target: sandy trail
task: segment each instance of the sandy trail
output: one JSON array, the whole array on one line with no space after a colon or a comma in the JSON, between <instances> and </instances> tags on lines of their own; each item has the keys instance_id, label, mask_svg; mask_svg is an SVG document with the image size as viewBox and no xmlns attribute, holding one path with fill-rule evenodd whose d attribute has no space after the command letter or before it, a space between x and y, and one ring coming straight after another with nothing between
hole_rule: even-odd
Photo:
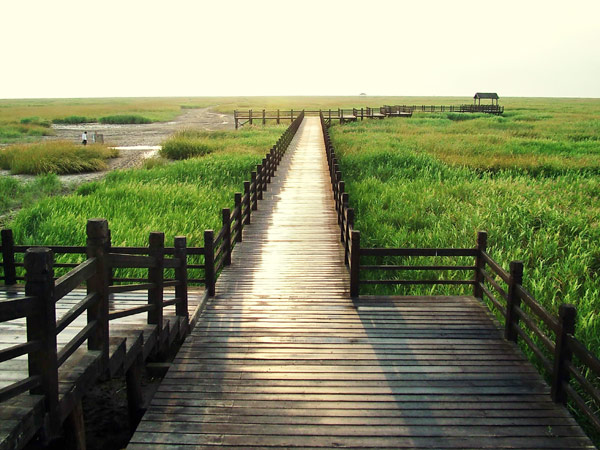
<instances>
[{"instance_id":1,"label":"sandy trail","mask_svg":"<svg viewBox=\"0 0 600 450\"><path fill-rule=\"evenodd\" d=\"M67 140L79 142L83 131L87 131L90 136L92 131L103 135L105 143L111 146L120 147L119 152L120 156L108 161L108 167L106 171L59 176L62 182L78 184L103 178L109 171L120 169L139 167L145 159L155 155L160 144L175 132L183 129L218 130L234 129L234 116L211 111L209 107L200 109L185 109L174 121L134 125L107 125L95 123L76 125L52 125L56 135L45 137L50 140ZM33 175L14 175L15 178L26 180L33 179ZM0 175L10 175L9 171L0 171Z\"/></svg>"}]
</instances>

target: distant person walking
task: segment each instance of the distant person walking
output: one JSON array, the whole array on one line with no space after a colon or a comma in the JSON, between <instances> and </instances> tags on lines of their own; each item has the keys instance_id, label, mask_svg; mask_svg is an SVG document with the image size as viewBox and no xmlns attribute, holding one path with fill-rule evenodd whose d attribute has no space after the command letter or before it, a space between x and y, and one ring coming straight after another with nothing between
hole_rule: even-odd
<instances>
[{"instance_id":1,"label":"distant person walking","mask_svg":"<svg viewBox=\"0 0 600 450\"><path fill-rule=\"evenodd\" d=\"M81 137L82 141L82 145L84 145L84 147L87 143L87 133L88 132L84 131Z\"/></svg>"}]
</instances>

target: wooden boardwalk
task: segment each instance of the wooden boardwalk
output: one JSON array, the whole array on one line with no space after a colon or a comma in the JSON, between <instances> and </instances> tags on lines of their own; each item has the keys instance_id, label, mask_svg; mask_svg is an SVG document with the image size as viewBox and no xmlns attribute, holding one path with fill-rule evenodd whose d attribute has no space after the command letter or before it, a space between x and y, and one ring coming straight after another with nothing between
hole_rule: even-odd
<instances>
[{"instance_id":1,"label":"wooden boardwalk","mask_svg":"<svg viewBox=\"0 0 600 450\"><path fill-rule=\"evenodd\" d=\"M143 362L152 354L169 348L174 342L184 338L188 330L186 321L175 315L175 306L164 307L165 320L160 334L157 325L147 324L147 316L143 314L119 318L110 322L111 336L110 340L108 374L112 376L125 373L140 358ZM0 449L22 448L42 426L44 419L44 396L25 393L3 403L0 409ZM64 421L87 390L96 383L100 373L100 352L79 348L59 369L59 407L60 423ZM0 363L0 390L28 377L28 358L26 354ZM27 342L26 318L3 322L0 327L0 351ZM115 294L109 302L110 312L147 305L147 291ZM57 335L57 350L62 351L87 326L87 317L83 313ZM56 302L56 318L59 322L87 295L84 289L76 289ZM200 290L189 290L188 301L190 321L195 324L204 295ZM23 295L23 286L0 286L0 302L7 301ZM175 296L171 289L165 293L165 301Z\"/></svg>"},{"instance_id":2,"label":"wooden boardwalk","mask_svg":"<svg viewBox=\"0 0 600 450\"><path fill-rule=\"evenodd\" d=\"M422 297L362 298L354 302L348 297L348 275L344 265L319 119L306 117L250 225L244 229L243 242L234 249L232 265L224 269L217 284L217 295L210 299L197 324L179 352L130 443L129 449L238 447L243 448L496 448L561 449L594 448L567 411L550 400L548 387L515 345L505 340L485 306L473 297Z\"/></svg>"}]
</instances>

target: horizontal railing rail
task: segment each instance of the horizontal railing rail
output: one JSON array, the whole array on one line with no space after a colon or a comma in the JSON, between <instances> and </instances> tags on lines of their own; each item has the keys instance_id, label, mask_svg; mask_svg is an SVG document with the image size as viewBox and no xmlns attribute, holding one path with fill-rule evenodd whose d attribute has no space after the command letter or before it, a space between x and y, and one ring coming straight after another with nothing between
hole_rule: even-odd
<instances>
[{"instance_id":1,"label":"horizontal railing rail","mask_svg":"<svg viewBox=\"0 0 600 450\"><path fill-rule=\"evenodd\" d=\"M502 321L505 339L520 343L538 365L549 381L552 399L556 402L571 405L585 417L596 431L600 433L600 360L575 337L575 307L571 305L560 305L558 318L545 309L523 285L523 264L519 261L512 261L507 271L487 253L487 232L478 232L475 248L436 248L432 249L404 248L365 248L360 246L360 232L354 228L355 211L351 207L336 155L328 131L328 122L322 113L321 119L334 199L334 203L340 228L340 239L350 275L350 296L359 298L361 285L442 285L473 286L473 295L485 302ZM447 271L472 274L469 279L457 279L401 280L395 275L400 271L432 271L438 274ZM460 263L415 265L411 258L424 257L462 258ZM360 274L377 273L382 275L381 279L362 279ZM362 260L371 258L377 261L365 264ZM394 258L405 258L400 263L394 262Z\"/></svg>"}]
</instances>

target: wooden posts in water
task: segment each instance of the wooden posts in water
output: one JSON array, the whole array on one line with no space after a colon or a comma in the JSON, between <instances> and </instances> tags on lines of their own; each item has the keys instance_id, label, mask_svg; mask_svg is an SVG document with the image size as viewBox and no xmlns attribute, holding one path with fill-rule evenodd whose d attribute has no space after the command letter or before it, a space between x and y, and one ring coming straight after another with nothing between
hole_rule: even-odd
<instances>
[{"instance_id":1,"label":"wooden posts in water","mask_svg":"<svg viewBox=\"0 0 600 450\"><path fill-rule=\"evenodd\" d=\"M483 231L479 231L477 235L477 253L475 263L474 285L473 296L482 300L483 296L483 291L481 286L484 281L484 277L482 272L484 268L485 262L483 255L487 248L487 232Z\"/></svg>"},{"instance_id":2,"label":"wooden posts in water","mask_svg":"<svg viewBox=\"0 0 600 450\"><path fill-rule=\"evenodd\" d=\"M515 328L519 321L515 308L520 307L521 300L517 293L517 285L522 285L523 273L523 263L520 261L512 261L510 264L510 277L509 281L506 311L505 334L505 339L517 342L518 337L518 333Z\"/></svg>"},{"instance_id":3,"label":"wooden posts in water","mask_svg":"<svg viewBox=\"0 0 600 450\"><path fill-rule=\"evenodd\" d=\"M87 294L96 293L99 297L96 303L88 308L87 315L89 324L93 321L97 321L97 326L88 339L88 348L91 350L101 350L103 357L103 366L107 367L108 363L109 343L109 329L108 325L109 317L109 290L110 268L108 260L111 245L109 235L108 222L104 219L91 219L87 221L86 230L87 235L86 248L86 253L88 258L96 258L97 262L96 270L94 274L87 282Z\"/></svg>"},{"instance_id":4,"label":"wooden posts in water","mask_svg":"<svg viewBox=\"0 0 600 450\"><path fill-rule=\"evenodd\" d=\"M0 233L1 238L3 262L4 280L5 285L12 285L16 284L16 269L14 257L14 241L13 234L11 229L3 229Z\"/></svg>"},{"instance_id":5,"label":"wooden posts in water","mask_svg":"<svg viewBox=\"0 0 600 450\"><path fill-rule=\"evenodd\" d=\"M216 283L215 275L214 252L214 230L204 230L205 268L205 284L208 291L209 296L215 296L215 281Z\"/></svg>"},{"instance_id":6,"label":"wooden posts in water","mask_svg":"<svg viewBox=\"0 0 600 450\"><path fill-rule=\"evenodd\" d=\"M26 276L25 295L36 298L38 304L27 316L27 342L34 342L38 344L35 349L28 353L29 377L40 377L41 386L31 389L31 394L44 394L50 423L48 432L52 435L57 432L60 425L58 379L57 335L54 293L54 255L51 249L45 248L32 248L27 250L24 261Z\"/></svg>"},{"instance_id":7,"label":"wooden posts in water","mask_svg":"<svg viewBox=\"0 0 600 450\"><path fill-rule=\"evenodd\" d=\"M569 383L570 377L570 373L567 366L571 361L572 357L572 352L567 343L568 335L574 335L575 331L576 308L572 305L568 304L562 304L559 308L559 329L556 334L556 339L551 388L551 396L553 400L558 403L566 404L568 399L567 393L565 391L563 385Z\"/></svg>"}]
</instances>

